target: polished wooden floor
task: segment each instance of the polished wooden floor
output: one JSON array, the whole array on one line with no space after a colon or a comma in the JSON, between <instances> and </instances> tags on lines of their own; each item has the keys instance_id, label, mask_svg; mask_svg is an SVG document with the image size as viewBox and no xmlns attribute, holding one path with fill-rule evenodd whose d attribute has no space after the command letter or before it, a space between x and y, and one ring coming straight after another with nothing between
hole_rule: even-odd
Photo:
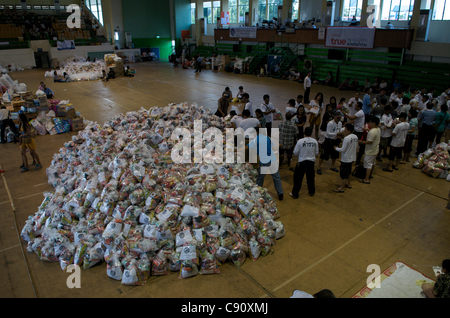
<instances>
[{"instance_id":1,"label":"polished wooden floor","mask_svg":"<svg viewBox=\"0 0 450 318\"><path fill-rule=\"evenodd\" d=\"M26 243L18 236L27 217L35 212L43 199L42 193L53 189L48 185L45 170L50 164L53 156L74 133L40 136L35 139L44 169L20 174L21 160L19 147L13 143L0 145L0 164L5 171L0 181L0 297L190 297L194 298L219 297L255 298L264 297L287 298L295 288L312 294L324 288L332 290L338 298L349 298L365 285L368 277L367 266L377 264L383 270L396 261L401 261L433 278L432 266L440 265L442 260L449 257L450 229L450 210L446 209L449 191L446 180L433 179L411 167L412 162L391 173L382 171L388 162L378 163L370 186L353 181L353 187L340 195L332 191L340 183L339 174L329 170L329 163L324 163L321 176L316 175L316 196L308 197L305 183L297 200L293 200L288 194L292 188L294 174L286 168L280 169L286 199L277 203L286 229L286 236L278 241L271 254L254 262L248 259L240 270L228 262L220 267L221 274L180 280L176 272L164 277L152 277L146 285L138 287L125 286L107 276L105 263L81 272L81 289L69 289L66 284L69 274L62 271L58 263L42 262L35 254L26 252ZM250 95L253 104L261 104L263 94L268 94L277 109L284 110L288 100L303 93L302 83L206 70L196 75L193 70L174 69L170 63L150 62L132 65L138 71L135 78L119 78L106 82L95 81L91 82L54 83L44 77L44 70L29 70L10 74L13 78L26 84L31 91L36 91L40 81L44 81L55 93L57 99L68 99L85 118L102 124L116 114L153 106L165 106L170 103L190 102L213 108L217 107L217 100L227 85L235 93L241 84ZM321 90L327 102L331 96L351 98L352 93L313 84L311 97ZM266 176L265 187L276 197L271 178Z\"/></svg>"}]
</instances>

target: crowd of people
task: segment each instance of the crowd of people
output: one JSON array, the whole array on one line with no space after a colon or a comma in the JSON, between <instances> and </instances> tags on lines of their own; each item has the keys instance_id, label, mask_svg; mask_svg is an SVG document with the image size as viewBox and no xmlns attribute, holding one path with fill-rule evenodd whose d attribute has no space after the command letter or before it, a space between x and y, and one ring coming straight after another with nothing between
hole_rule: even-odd
<instances>
[{"instance_id":1,"label":"crowd of people","mask_svg":"<svg viewBox=\"0 0 450 318\"><path fill-rule=\"evenodd\" d=\"M435 88L419 89L404 85L404 90L396 80L392 93L388 94L387 86L376 87L372 85L365 87L362 94L357 90L351 99L331 97L327 104L324 100L324 95L320 91L309 101L311 85L307 75L304 84L304 94L288 101L282 120L279 125L279 159L277 163L279 169L285 164L293 173L293 187L289 195L296 200L299 196L303 179L305 174L310 197L315 194L315 175L322 175L325 162L331 161L329 169L339 174L342 181L333 191L340 194L352 188L352 176L363 184L370 184L376 162L383 162L383 158L387 158L386 164L382 169L385 173L400 169L400 165L408 163L413 158L441 141L449 142L450 134L450 116L448 112L450 101L450 86L446 86L443 92L437 97ZM242 128L248 149L256 149L260 159L258 185L262 186L264 179L261 168L267 167L276 161L275 152L272 148L271 132L276 110L268 95L264 95L260 104L255 105L251 102L249 93L241 86L235 97L227 86L218 102L217 117L227 117L230 103L235 102L244 104L241 115L233 110L229 113L232 128ZM284 194L278 169L266 174L272 174L274 186L281 201ZM292 167L293 156L299 159ZM257 133L246 132L250 128L254 128ZM417 147L413 150L413 142L417 138ZM340 166L337 168L337 161L340 157ZM265 154L261 149L268 149Z\"/></svg>"},{"instance_id":2,"label":"crowd of people","mask_svg":"<svg viewBox=\"0 0 450 318\"><path fill-rule=\"evenodd\" d=\"M38 14L28 11L24 12L15 8L11 9L5 5L5 9L0 12L0 23L14 24L15 25L22 28L22 35L24 39L33 40L43 40L57 38L57 31L53 28L53 24L58 23L58 19L54 16L46 14ZM81 19L85 22L86 28L91 33L91 37L95 37L98 26L96 22L88 18L87 17L86 9L81 10ZM64 10L60 10L62 15L69 15Z\"/></svg>"}]
</instances>

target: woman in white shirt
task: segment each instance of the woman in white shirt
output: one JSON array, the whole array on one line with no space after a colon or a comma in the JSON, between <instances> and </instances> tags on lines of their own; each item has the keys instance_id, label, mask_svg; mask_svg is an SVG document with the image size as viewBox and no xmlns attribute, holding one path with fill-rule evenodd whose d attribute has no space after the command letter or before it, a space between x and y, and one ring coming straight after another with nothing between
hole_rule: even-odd
<instances>
[{"instance_id":1,"label":"woman in white shirt","mask_svg":"<svg viewBox=\"0 0 450 318\"><path fill-rule=\"evenodd\" d=\"M309 109L310 115L309 122L311 127L315 133L315 137L318 141L319 135L319 128L321 124L321 120L322 110L324 108L323 97L324 99L323 95L320 91L315 97L315 99L310 102L309 105Z\"/></svg>"}]
</instances>

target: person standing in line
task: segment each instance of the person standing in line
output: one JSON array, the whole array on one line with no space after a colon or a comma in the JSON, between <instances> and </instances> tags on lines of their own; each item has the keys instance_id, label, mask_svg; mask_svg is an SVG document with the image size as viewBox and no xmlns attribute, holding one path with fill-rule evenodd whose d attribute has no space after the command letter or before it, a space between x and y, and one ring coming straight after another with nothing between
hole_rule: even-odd
<instances>
[{"instance_id":1,"label":"person standing in line","mask_svg":"<svg viewBox=\"0 0 450 318\"><path fill-rule=\"evenodd\" d=\"M359 140L358 142L360 145L365 144L364 167L366 170L366 174L365 179L357 180L361 183L370 184L370 179L375 167L376 157L379 151L380 134L380 130L378 127L380 120L374 116L370 116L368 119L368 124L370 129L367 135L366 140Z\"/></svg>"},{"instance_id":2,"label":"person standing in line","mask_svg":"<svg viewBox=\"0 0 450 318\"><path fill-rule=\"evenodd\" d=\"M450 116L447 111L448 111L448 107L447 104L445 104L441 106L440 111L436 113L435 122L438 126L436 132L435 144L438 145L440 142L445 130L446 125L450 118Z\"/></svg>"},{"instance_id":3,"label":"person standing in line","mask_svg":"<svg viewBox=\"0 0 450 318\"><path fill-rule=\"evenodd\" d=\"M381 118L384 112L384 109L387 104L387 99L383 98L379 102L376 107L373 108L370 115L377 116L375 117Z\"/></svg>"},{"instance_id":4,"label":"person standing in line","mask_svg":"<svg viewBox=\"0 0 450 318\"><path fill-rule=\"evenodd\" d=\"M270 138L266 136L262 129L264 128L256 128L257 135L245 148L246 152L250 150L256 150L259 160L258 174L256 184L261 187L263 187L265 175L261 168L264 167L271 169L271 163L276 161L276 157L272 148L272 143ZM278 165L276 165L276 171L270 171L272 176L274 186L280 201L283 200L283 194L281 179L278 168Z\"/></svg>"},{"instance_id":5,"label":"person standing in line","mask_svg":"<svg viewBox=\"0 0 450 318\"><path fill-rule=\"evenodd\" d=\"M259 121L261 128L266 128L266 120L261 110L261 108L260 110L259 108L255 110L255 119L256 117Z\"/></svg>"},{"instance_id":6,"label":"person standing in line","mask_svg":"<svg viewBox=\"0 0 450 318\"><path fill-rule=\"evenodd\" d=\"M288 194L294 199L298 199L304 177L306 173L306 175L308 190L310 196L314 196L315 192L315 180L314 182L315 174L314 168L315 162L315 158L319 153L318 141L311 137L312 133L312 128L308 126L305 130L305 138L300 139L295 146L293 154L298 156L298 162L295 168L294 175L294 183L292 191Z\"/></svg>"},{"instance_id":7,"label":"person standing in line","mask_svg":"<svg viewBox=\"0 0 450 318\"><path fill-rule=\"evenodd\" d=\"M354 95L354 97L350 98L349 102L348 103L349 112L348 115L350 116L354 116L356 112L356 104L359 102L361 102L362 105L362 101L360 98L360 94L359 92L355 92Z\"/></svg>"},{"instance_id":8,"label":"person standing in line","mask_svg":"<svg viewBox=\"0 0 450 318\"><path fill-rule=\"evenodd\" d=\"M417 111L414 109L410 109L408 114L409 120L410 129L407 134L404 148L403 153L403 158L400 162L400 164L405 164L408 162L410 162L409 158L412 151L412 146L415 136L416 129L418 124L417 115Z\"/></svg>"},{"instance_id":9,"label":"person standing in line","mask_svg":"<svg viewBox=\"0 0 450 318\"><path fill-rule=\"evenodd\" d=\"M304 127L306 123L306 120L307 116L305 107L302 105L300 105L297 109L296 116L294 119L294 121L299 131L298 137L297 138L298 140L304 138Z\"/></svg>"},{"instance_id":10,"label":"person standing in line","mask_svg":"<svg viewBox=\"0 0 450 318\"><path fill-rule=\"evenodd\" d=\"M365 117L364 113L362 109L363 105L361 102L357 102L355 106L355 111L357 112L353 115L348 115L349 123L353 123L354 127L354 133L358 138L360 141L364 134L364 127ZM360 144L356 160L356 165L359 166L363 155L365 150L365 146L364 144Z\"/></svg>"},{"instance_id":11,"label":"person standing in line","mask_svg":"<svg viewBox=\"0 0 450 318\"><path fill-rule=\"evenodd\" d=\"M279 124L279 130L280 134L279 139L279 164L281 168L284 162L284 155L286 152L287 158L287 165L289 169L290 163L292 159L293 151L295 144L295 140L298 135L298 129L295 124L291 121L292 117L292 113L287 112L285 116L285 121Z\"/></svg>"},{"instance_id":12,"label":"person standing in line","mask_svg":"<svg viewBox=\"0 0 450 318\"><path fill-rule=\"evenodd\" d=\"M295 107L297 110L299 106L304 106L303 103L303 95L298 95L296 100Z\"/></svg>"},{"instance_id":13,"label":"person standing in line","mask_svg":"<svg viewBox=\"0 0 450 318\"><path fill-rule=\"evenodd\" d=\"M367 117L369 116L372 109L371 98L370 96L371 88L365 88L364 93L365 91L365 94L363 98L363 105L362 109L364 113L365 117ZM365 121L366 123L366 120Z\"/></svg>"},{"instance_id":14,"label":"person standing in line","mask_svg":"<svg viewBox=\"0 0 450 318\"><path fill-rule=\"evenodd\" d=\"M448 103L447 102L450 100L450 86L446 86L444 89L444 90L440 96L438 98L438 102L437 107L439 110L441 106Z\"/></svg>"},{"instance_id":15,"label":"person standing in line","mask_svg":"<svg viewBox=\"0 0 450 318\"><path fill-rule=\"evenodd\" d=\"M287 104L289 105L286 108L286 113L290 112L293 116L294 115L297 113L297 107L295 107L296 102L295 101L294 99L290 99Z\"/></svg>"},{"instance_id":16,"label":"person standing in line","mask_svg":"<svg viewBox=\"0 0 450 318\"><path fill-rule=\"evenodd\" d=\"M340 158L339 157L339 152L336 151L335 148L339 143L340 141L338 133L342 131L342 123L340 120L342 115L340 111L336 110L333 113L333 119L327 125L325 136L325 140L323 146L323 152L320 157L318 165L317 174L322 175L321 166L324 160L327 161L331 157L332 161L330 169L335 172L340 172L335 166L336 159Z\"/></svg>"},{"instance_id":17,"label":"person standing in line","mask_svg":"<svg viewBox=\"0 0 450 318\"><path fill-rule=\"evenodd\" d=\"M433 109L433 103L427 103L424 111L420 112L418 119L419 123L422 122L422 125L419 132L419 138L417 146L416 155L417 156L427 150L428 147L433 143L434 135L434 131L433 124L435 120L436 113Z\"/></svg>"},{"instance_id":18,"label":"person standing in line","mask_svg":"<svg viewBox=\"0 0 450 318\"><path fill-rule=\"evenodd\" d=\"M307 75L304 80L304 91L305 89L304 98L304 102L307 104L309 104L310 100L311 80L311 72L308 72Z\"/></svg>"},{"instance_id":19,"label":"person standing in line","mask_svg":"<svg viewBox=\"0 0 450 318\"><path fill-rule=\"evenodd\" d=\"M400 161L402 158L402 151L404 147L406 139L407 134L410 129L410 126L408 122L406 122L407 118L407 114L402 112L399 116L400 123L394 123L394 128L392 133L393 137L390 145L389 160L389 164L387 168L383 168L382 171L392 172L393 169L398 170ZM394 162L396 159L396 164L394 167Z\"/></svg>"},{"instance_id":20,"label":"person standing in line","mask_svg":"<svg viewBox=\"0 0 450 318\"><path fill-rule=\"evenodd\" d=\"M340 153L342 153L341 159L340 172L340 176L342 180L341 185L337 188L333 191L339 193L344 193L345 187L351 190L351 175L352 165L356 158L356 154L358 146L358 137L354 133L354 125L346 123L344 130L344 136L342 147L335 146L335 150Z\"/></svg>"},{"instance_id":21,"label":"person standing in line","mask_svg":"<svg viewBox=\"0 0 450 318\"><path fill-rule=\"evenodd\" d=\"M379 147L379 151L378 155L376 159L377 161L382 162L382 157L388 157L387 150L392 138L393 120L391 113L392 109L391 106L388 105L384 107L384 112L380 119L382 123L380 130L381 132L381 137Z\"/></svg>"},{"instance_id":22,"label":"person standing in line","mask_svg":"<svg viewBox=\"0 0 450 318\"><path fill-rule=\"evenodd\" d=\"M273 119L273 113L275 113L275 109L273 105L270 101L270 96L266 93L263 97L263 102L259 108L263 113L266 120L266 125L268 136L269 138L271 135L271 131Z\"/></svg>"},{"instance_id":23,"label":"person standing in line","mask_svg":"<svg viewBox=\"0 0 450 318\"><path fill-rule=\"evenodd\" d=\"M315 137L318 141L319 137L319 129L321 124L322 116L322 111L324 107L323 99L323 95L320 91L315 97L314 100L310 101L309 106L310 106L309 110L310 116L309 120L310 126L313 130L315 133Z\"/></svg>"}]
</instances>

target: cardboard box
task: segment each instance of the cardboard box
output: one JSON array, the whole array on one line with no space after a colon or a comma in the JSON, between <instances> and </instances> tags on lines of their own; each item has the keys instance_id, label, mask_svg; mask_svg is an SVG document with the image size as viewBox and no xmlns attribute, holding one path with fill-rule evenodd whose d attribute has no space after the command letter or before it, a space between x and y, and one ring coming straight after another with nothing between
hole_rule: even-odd
<instances>
[{"instance_id":1,"label":"cardboard box","mask_svg":"<svg viewBox=\"0 0 450 318\"><path fill-rule=\"evenodd\" d=\"M39 105L42 107L47 107L49 106L48 101L46 96L40 96L38 97Z\"/></svg>"},{"instance_id":2,"label":"cardboard box","mask_svg":"<svg viewBox=\"0 0 450 318\"><path fill-rule=\"evenodd\" d=\"M19 107L19 108L24 105L24 101L22 100L18 100L20 101L12 101L11 104L13 107Z\"/></svg>"},{"instance_id":3,"label":"cardboard box","mask_svg":"<svg viewBox=\"0 0 450 318\"><path fill-rule=\"evenodd\" d=\"M26 108L31 108L35 107L35 105L33 101L26 100L23 102L23 106Z\"/></svg>"},{"instance_id":4,"label":"cardboard box","mask_svg":"<svg viewBox=\"0 0 450 318\"><path fill-rule=\"evenodd\" d=\"M63 117L69 119L75 118L76 117L76 113L75 108L69 105L64 105L62 106L55 106L56 108L55 115L56 113L57 117Z\"/></svg>"},{"instance_id":5,"label":"cardboard box","mask_svg":"<svg viewBox=\"0 0 450 318\"><path fill-rule=\"evenodd\" d=\"M85 128L84 121L83 117L78 117L70 119L69 118L69 122L71 130L71 131L75 131L84 130Z\"/></svg>"},{"instance_id":6,"label":"cardboard box","mask_svg":"<svg viewBox=\"0 0 450 318\"><path fill-rule=\"evenodd\" d=\"M37 112L41 112L42 111L48 112L50 110L48 106L43 106L45 107L39 106L41 107L37 107Z\"/></svg>"}]
</instances>

